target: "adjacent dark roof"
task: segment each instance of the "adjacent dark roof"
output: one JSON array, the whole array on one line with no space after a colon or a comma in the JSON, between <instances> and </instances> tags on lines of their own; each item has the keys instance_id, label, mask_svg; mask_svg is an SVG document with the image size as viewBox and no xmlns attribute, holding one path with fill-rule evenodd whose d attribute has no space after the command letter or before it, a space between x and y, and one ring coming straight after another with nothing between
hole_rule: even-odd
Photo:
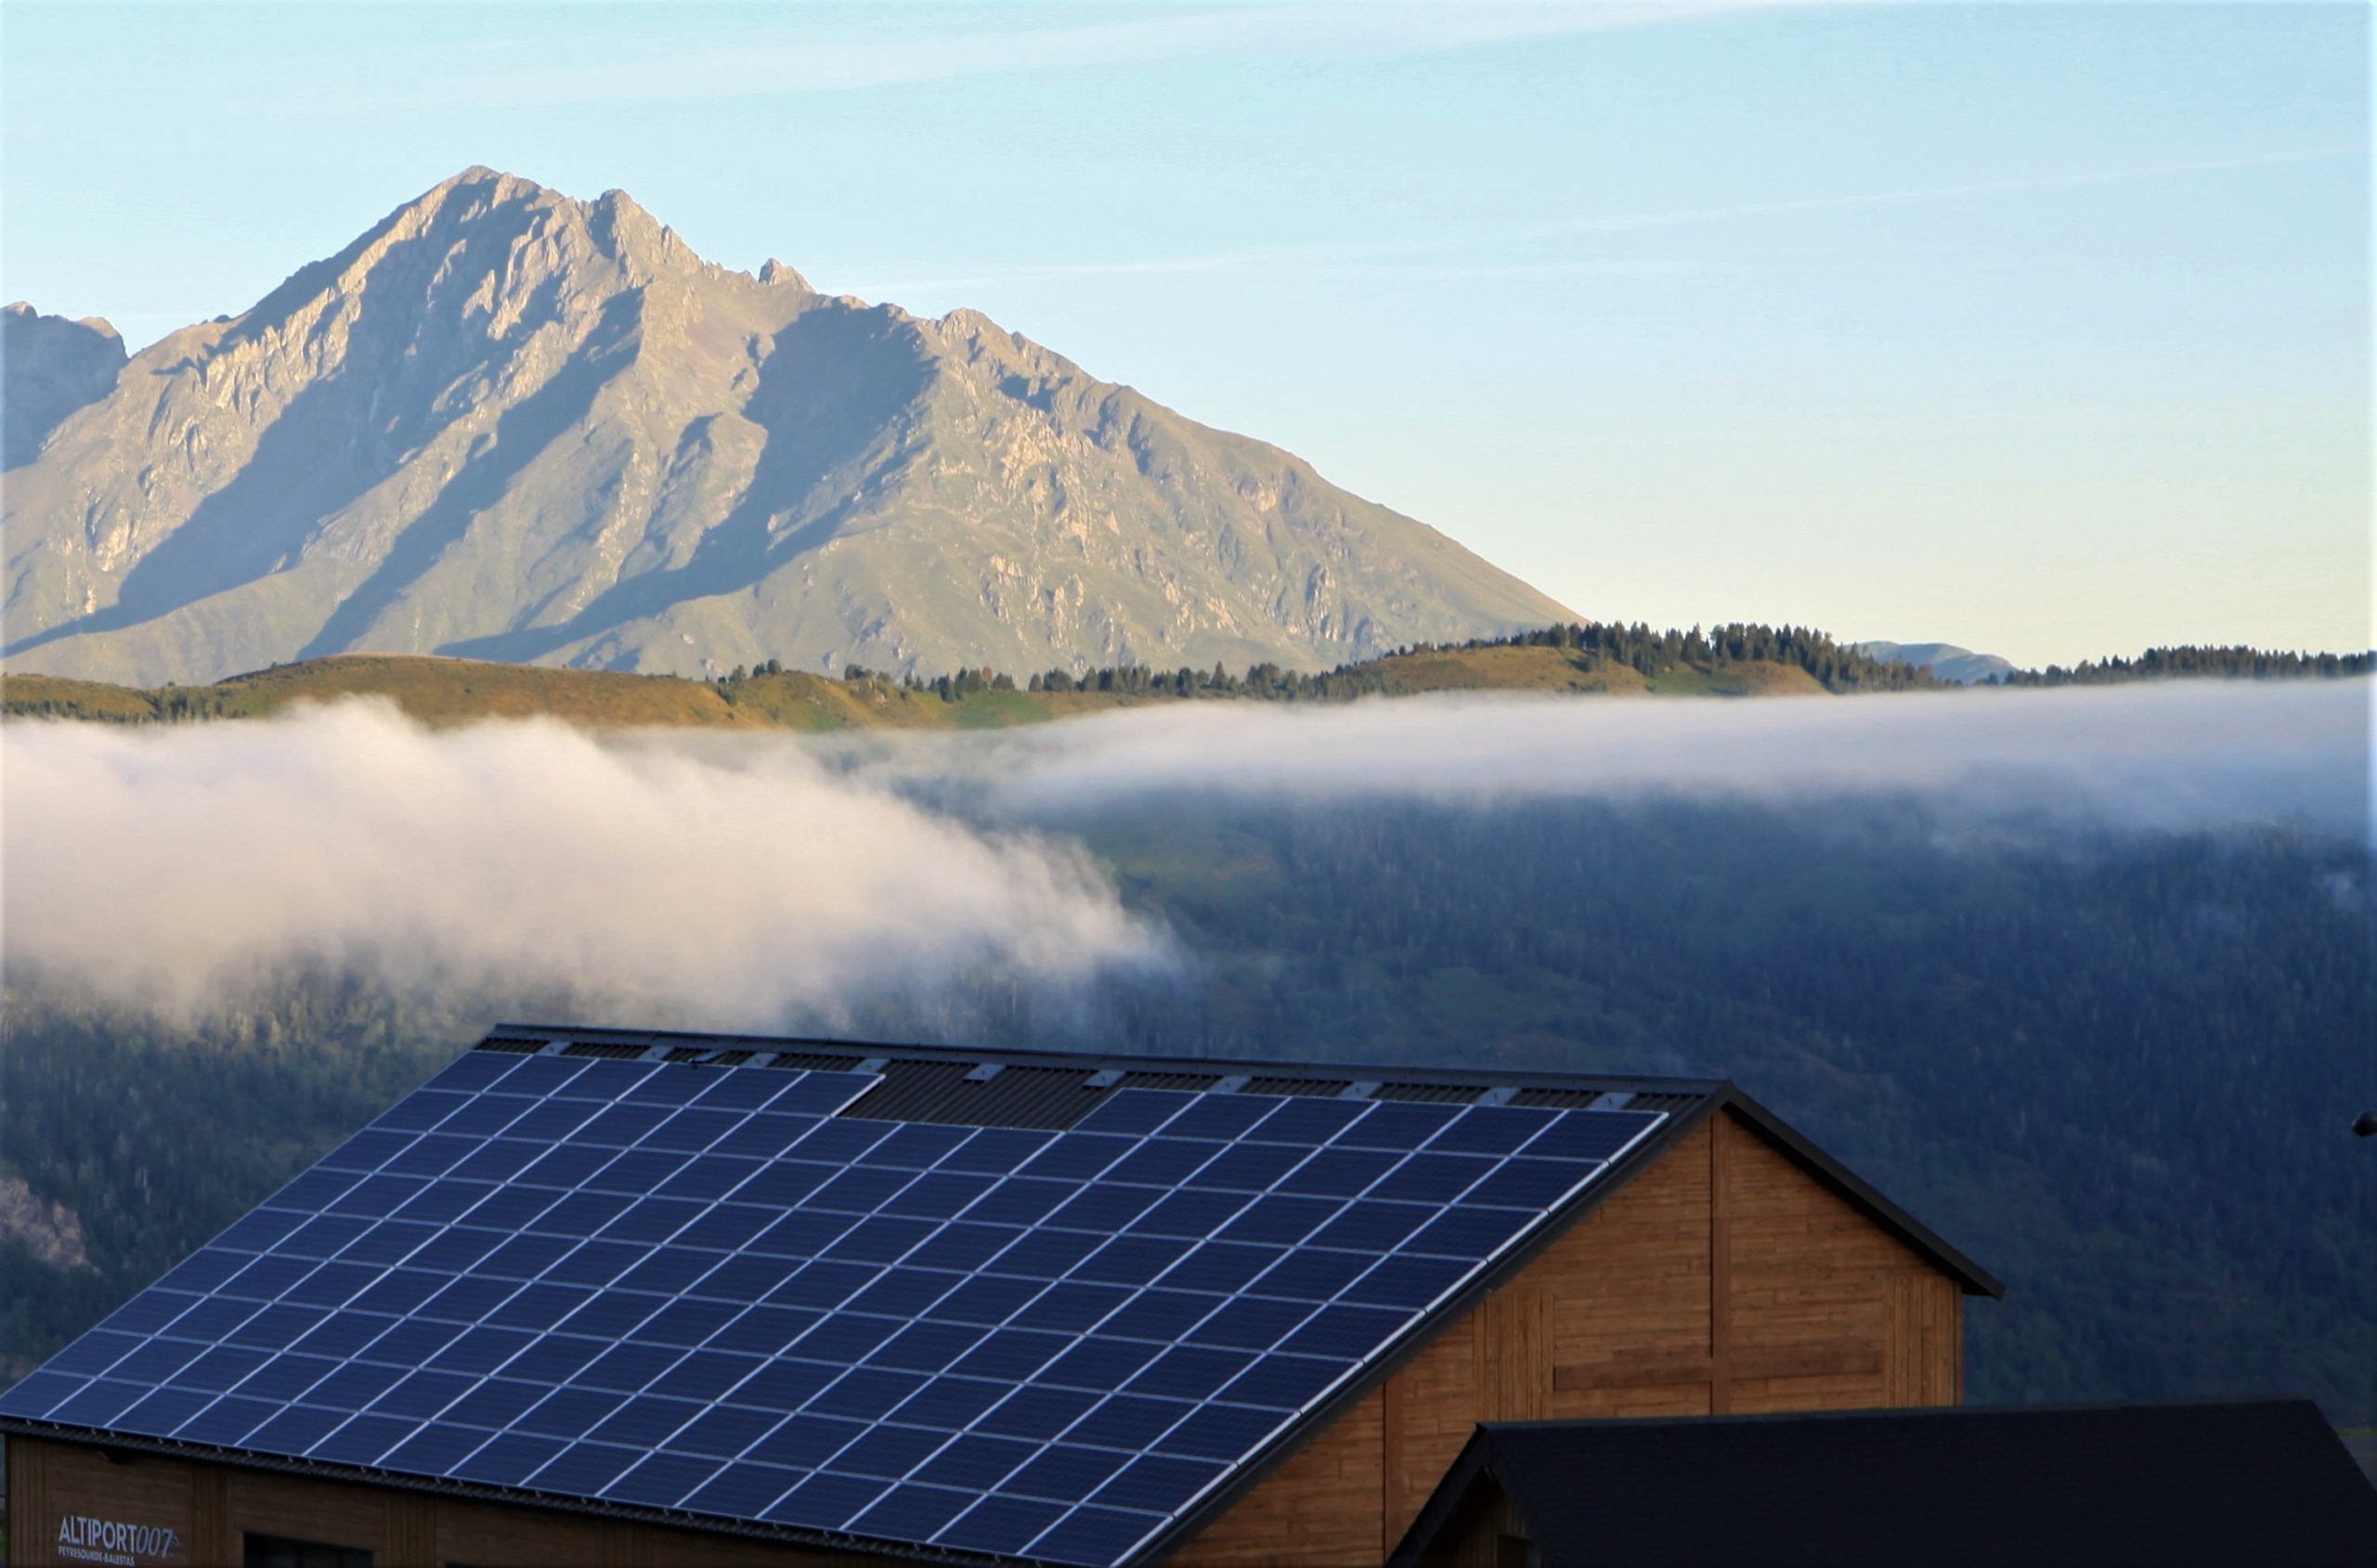
<instances>
[{"instance_id":1,"label":"adjacent dark roof","mask_svg":"<svg viewBox=\"0 0 2377 1568\"><path fill-rule=\"evenodd\" d=\"M1464 1504L1500 1488L1526 1525L1541 1568L1703 1564L1766 1565L2369 1563L2377 1553L2377 1494L2309 1401L1985 1407L1723 1418L1483 1424L1394 1554L1393 1568L1415 1568L1459 1536Z\"/></svg>"},{"instance_id":2,"label":"adjacent dark roof","mask_svg":"<svg viewBox=\"0 0 2377 1568\"><path fill-rule=\"evenodd\" d=\"M0 1400L0 1429L52 1435L942 1560L1108 1563L1160 1560L1694 1126L1728 1107L1972 1291L1998 1291L1992 1278L1723 1082L1167 1059L506 1026ZM1014 1417L962 1407L999 1382L998 1398L1040 1389Z\"/></svg>"}]
</instances>

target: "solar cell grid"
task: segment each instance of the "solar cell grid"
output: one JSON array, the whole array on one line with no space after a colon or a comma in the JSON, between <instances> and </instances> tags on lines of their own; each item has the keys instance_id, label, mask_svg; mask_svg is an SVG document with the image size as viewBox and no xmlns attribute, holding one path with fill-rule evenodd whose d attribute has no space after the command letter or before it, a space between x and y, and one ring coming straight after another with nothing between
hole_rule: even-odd
<instances>
[{"instance_id":1,"label":"solar cell grid","mask_svg":"<svg viewBox=\"0 0 2377 1568\"><path fill-rule=\"evenodd\" d=\"M1092 1565L1113 1564L1391 1343L1399 1333L1657 1122L1656 1115L1124 1089L1109 1092L1074 1130L1046 1132L868 1121L837 1115L876 1081L864 1075L727 1069L474 1053L409 1096L5 1398L0 1410L282 1455Z\"/></svg>"}]
</instances>

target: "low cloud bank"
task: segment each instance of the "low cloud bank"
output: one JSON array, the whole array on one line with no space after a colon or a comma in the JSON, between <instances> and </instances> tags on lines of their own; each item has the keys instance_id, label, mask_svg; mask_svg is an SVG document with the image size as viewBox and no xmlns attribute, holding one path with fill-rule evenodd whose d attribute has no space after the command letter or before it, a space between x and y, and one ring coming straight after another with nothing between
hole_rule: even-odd
<instances>
[{"instance_id":1,"label":"low cloud bank","mask_svg":"<svg viewBox=\"0 0 2377 1568\"><path fill-rule=\"evenodd\" d=\"M2215 682L1800 700L1619 700L1469 695L1323 706L1221 703L1151 709L994 737L878 743L853 750L857 771L927 791L960 778L1000 808L1038 816L1180 792L1346 799L1407 797L1449 802L1673 795L1781 803L1879 793L1908 795L1965 819L2042 813L2104 825L2163 829L2285 822L2336 835L2366 836L2371 813L2371 681Z\"/></svg>"},{"instance_id":2,"label":"low cloud bank","mask_svg":"<svg viewBox=\"0 0 2377 1568\"><path fill-rule=\"evenodd\" d=\"M123 1002L187 1009L305 964L366 974L405 991L477 987L505 996L559 989L711 1027L760 1026L796 1015L829 1018L874 995L927 996L961 971L988 964L1027 980L1070 985L1107 966L1161 960L1162 940L1125 914L1100 873L1075 847L1036 836L977 831L851 777L835 777L792 743L758 744L727 766L699 751L659 745L605 745L552 721L428 732L381 704L359 702L279 720L133 731L82 723L11 723L0 746L0 856L10 971L71 978Z\"/></svg>"},{"instance_id":3,"label":"low cloud bank","mask_svg":"<svg viewBox=\"0 0 2377 1568\"><path fill-rule=\"evenodd\" d=\"M411 995L573 996L610 1016L647 1016L694 1027L831 1026L877 1003L929 1003L989 970L1021 990L1062 1000L1111 970L1175 962L1164 934L1124 911L1112 886L1063 828L1089 815L1191 794L1300 800L1414 799L1456 806L1523 799L1695 797L1782 804L1914 797L1949 824L2020 817L2151 830L2284 823L2371 842L2370 681L1730 702L1465 697L1324 706L1183 705L990 735L850 738L835 745L778 737L652 733L603 741L549 721L429 732L381 704L350 703L282 720L135 730L71 723L10 723L0 745L0 940L12 980L62 977L125 1003L186 1011L305 966L368 977Z\"/></svg>"}]
</instances>

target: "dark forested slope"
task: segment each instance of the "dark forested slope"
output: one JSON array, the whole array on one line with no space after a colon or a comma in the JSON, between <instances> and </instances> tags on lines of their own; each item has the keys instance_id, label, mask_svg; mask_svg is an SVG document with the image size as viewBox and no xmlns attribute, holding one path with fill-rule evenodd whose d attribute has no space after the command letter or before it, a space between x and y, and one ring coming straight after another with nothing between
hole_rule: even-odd
<instances>
[{"instance_id":1,"label":"dark forested slope","mask_svg":"<svg viewBox=\"0 0 2377 1568\"><path fill-rule=\"evenodd\" d=\"M2339 1419L2377 1418L2368 1370L2377 1315L2366 1286L2368 1238L2377 1234L2377 1170L2347 1125L2377 1095L2371 865L2366 849L2272 831L2137 837L1949 825L1909 802L1773 810L1741 806L1292 807L1168 799L1046 828L1085 833L1137 907L1169 923L1192 959L1179 974L1112 981L1088 1000L976 975L942 999L869 1008L836 1027L877 1037L1034 1041L1106 1048L1730 1074L2007 1278L2009 1299L1971 1307L1970 1388L1975 1398L2065 1398L2287 1391L2315 1393ZM599 1003L556 996L463 998L431 1015L319 975L187 1030L17 985L8 993L4 1147L36 1191L80 1213L94 1267L66 1275L12 1252L0 1265L0 1348L19 1358L53 1346L357 1124L498 1013L557 1017Z\"/></svg>"}]
</instances>

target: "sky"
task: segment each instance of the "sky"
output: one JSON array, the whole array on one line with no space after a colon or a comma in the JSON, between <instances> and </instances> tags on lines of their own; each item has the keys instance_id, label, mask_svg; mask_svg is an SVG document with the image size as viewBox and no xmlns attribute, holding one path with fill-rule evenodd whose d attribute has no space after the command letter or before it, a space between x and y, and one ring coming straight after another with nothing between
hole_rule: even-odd
<instances>
[{"instance_id":1,"label":"sky","mask_svg":"<svg viewBox=\"0 0 2377 1568\"><path fill-rule=\"evenodd\" d=\"M1589 617L1680 625L1742 619L1816 625L1848 638L1951 641L2033 665L2185 641L2339 649L2371 646L2370 18L2362 5L1487 4L731 5L9 4L0 10L0 292L54 313L107 316L136 347L185 322L237 312L406 200L473 162L507 169L584 198L623 188L709 258L744 269L778 256L821 287L935 315L964 305L1208 423L1255 434L1310 459L1332 481L1432 524Z\"/></svg>"}]
</instances>

